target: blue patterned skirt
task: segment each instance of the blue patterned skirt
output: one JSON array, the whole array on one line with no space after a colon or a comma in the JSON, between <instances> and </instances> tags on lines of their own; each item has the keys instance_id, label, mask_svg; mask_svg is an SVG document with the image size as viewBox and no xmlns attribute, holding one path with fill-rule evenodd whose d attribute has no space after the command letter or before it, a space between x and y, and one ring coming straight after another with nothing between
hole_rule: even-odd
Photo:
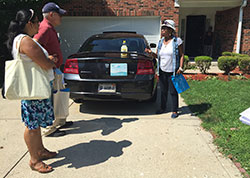
<instances>
[{"instance_id":1,"label":"blue patterned skirt","mask_svg":"<svg viewBox=\"0 0 250 178\"><path fill-rule=\"evenodd\" d=\"M27 126L29 130L36 129L40 127L42 127L44 128L53 124L54 117L54 113L52 99L50 98L46 99L40 100L22 100L21 103L21 112L22 120L25 124L26 128Z\"/></svg>"}]
</instances>

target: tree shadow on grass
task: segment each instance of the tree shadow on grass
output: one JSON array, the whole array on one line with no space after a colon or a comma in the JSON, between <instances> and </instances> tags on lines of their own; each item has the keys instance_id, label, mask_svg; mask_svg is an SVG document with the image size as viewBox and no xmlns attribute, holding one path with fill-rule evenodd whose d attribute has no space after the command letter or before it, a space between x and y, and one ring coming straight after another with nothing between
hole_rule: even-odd
<instances>
[{"instance_id":1,"label":"tree shadow on grass","mask_svg":"<svg viewBox=\"0 0 250 178\"><path fill-rule=\"evenodd\" d=\"M106 161L112 157L118 157L122 155L123 153L123 148L130 146L132 142L125 140L117 142L113 141L97 140L93 140L88 143L81 143L61 150L60 149L57 158L65 158L60 160L59 160L51 164L51 166L55 168L64 165L69 164L68 167L71 168L73 167L77 169L83 167L99 164Z\"/></svg>"},{"instance_id":2,"label":"tree shadow on grass","mask_svg":"<svg viewBox=\"0 0 250 178\"><path fill-rule=\"evenodd\" d=\"M204 113L209 109L210 109L212 105L209 103L201 103L199 104L193 104L186 106L181 107L180 110L181 110L181 114L190 114L194 116L197 116Z\"/></svg>"}]
</instances>

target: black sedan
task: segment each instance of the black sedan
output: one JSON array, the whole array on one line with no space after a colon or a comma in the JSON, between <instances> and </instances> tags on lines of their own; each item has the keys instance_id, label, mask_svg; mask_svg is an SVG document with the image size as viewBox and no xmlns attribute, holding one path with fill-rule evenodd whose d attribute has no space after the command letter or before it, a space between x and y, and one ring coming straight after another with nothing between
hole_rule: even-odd
<instances>
[{"instance_id":1,"label":"black sedan","mask_svg":"<svg viewBox=\"0 0 250 178\"><path fill-rule=\"evenodd\" d=\"M145 48L150 48L144 36L133 32L105 32L101 34L94 35L87 39L80 48L78 52L69 56L64 66L64 78L67 86L70 90L70 98L79 103L85 100L109 100L111 101L120 100L155 101L157 96L157 92L156 88L157 84L156 65L156 60L146 53L145 52ZM155 44L151 44L150 47L155 47Z\"/></svg>"}]
</instances>

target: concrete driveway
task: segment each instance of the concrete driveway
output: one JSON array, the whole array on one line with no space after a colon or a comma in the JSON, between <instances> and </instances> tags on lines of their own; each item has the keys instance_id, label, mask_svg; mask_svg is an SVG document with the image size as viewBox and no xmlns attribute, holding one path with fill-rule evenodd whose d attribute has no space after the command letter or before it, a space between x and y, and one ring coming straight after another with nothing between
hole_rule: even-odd
<instances>
[{"instance_id":1,"label":"concrete driveway","mask_svg":"<svg viewBox=\"0 0 250 178\"><path fill-rule=\"evenodd\" d=\"M70 114L68 119L74 122L73 126L67 130L67 135L60 137L43 137L44 143L48 149L59 151L58 157L44 162L51 165L56 169L52 172L44 175L33 171L28 167L29 157L23 138L24 126L21 121L20 116L20 102L4 100L0 98L0 177L75 177L98 178L175 178L192 177L203 178L207 177L222 178L227 178L242 177L239 171L231 161L221 155L213 144L211 134L205 131L200 127L201 121L196 117L192 115L181 97L180 100L180 106L182 113L177 119L170 119L171 113L156 115L154 114L157 107L158 103L109 102L88 102L81 104L74 103L70 99Z\"/></svg>"}]
</instances>

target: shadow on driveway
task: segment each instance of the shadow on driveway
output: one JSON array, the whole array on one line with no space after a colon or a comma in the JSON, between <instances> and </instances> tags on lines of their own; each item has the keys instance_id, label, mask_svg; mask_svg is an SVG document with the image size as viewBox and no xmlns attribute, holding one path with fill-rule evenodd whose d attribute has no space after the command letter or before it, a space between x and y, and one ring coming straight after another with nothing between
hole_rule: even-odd
<instances>
[{"instance_id":1,"label":"shadow on driveway","mask_svg":"<svg viewBox=\"0 0 250 178\"><path fill-rule=\"evenodd\" d=\"M114 102L108 101L86 101L86 102L80 105L80 112L83 113L93 114L108 115L150 115L155 114L155 112L157 108L158 103L156 101L155 103L149 102L129 102L125 101L121 102L115 101Z\"/></svg>"},{"instance_id":2,"label":"shadow on driveway","mask_svg":"<svg viewBox=\"0 0 250 178\"><path fill-rule=\"evenodd\" d=\"M69 168L73 167L77 169L83 167L94 165L107 161L109 158L114 157L118 157L122 155L123 153L123 148L130 146L132 142L125 140L117 142L113 141L97 140L93 140L88 143L81 143L67 148L59 151L57 158L65 158L60 160L59 160L51 164L52 167L56 168L64 165L69 164Z\"/></svg>"},{"instance_id":3,"label":"shadow on driveway","mask_svg":"<svg viewBox=\"0 0 250 178\"><path fill-rule=\"evenodd\" d=\"M138 118L128 118L122 119L111 117L101 117L103 118L99 118L91 120L87 120L75 121L71 127L70 126L70 130L66 130L66 133L69 134L79 134L97 131L100 130L102 130L101 134L103 135L107 135L121 128L123 123L127 123L132 122L139 120Z\"/></svg>"}]
</instances>

